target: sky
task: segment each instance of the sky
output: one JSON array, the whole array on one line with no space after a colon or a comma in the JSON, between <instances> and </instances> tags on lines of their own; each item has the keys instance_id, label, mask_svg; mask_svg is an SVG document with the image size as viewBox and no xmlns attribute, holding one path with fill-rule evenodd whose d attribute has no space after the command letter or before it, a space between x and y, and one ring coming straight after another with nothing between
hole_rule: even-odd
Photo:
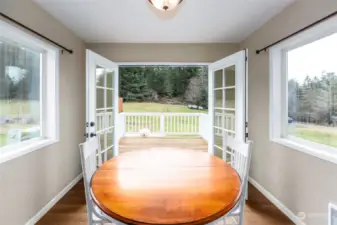
<instances>
[{"instance_id":1,"label":"sky","mask_svg":"<svg viewBox=\"0 0 337 225\"><path fill-rule=\"evenodd\" d=\"M295 79L299 82L303 81L308 74L311 77L317 76L320 77L322 71L329 72L333 72L337 73L337 33L306 45L293 50L289 51L288 56L288 79Z\"/></svg>"}]
</instances>

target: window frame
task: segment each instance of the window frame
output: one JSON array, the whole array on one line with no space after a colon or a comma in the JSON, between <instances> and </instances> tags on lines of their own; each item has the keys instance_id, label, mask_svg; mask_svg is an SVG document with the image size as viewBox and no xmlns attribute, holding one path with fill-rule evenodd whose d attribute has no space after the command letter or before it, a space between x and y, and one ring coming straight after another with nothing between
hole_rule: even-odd
<instances>
[{"instance_id":1,"label":"window frame","mask_svg":"<svg viewBox=\"0 0 337 225\"><path fill-rule=\"evenodd\" d=\"M0 19L0 32L4 38L13 41L30 49L41 53L40 73L40 122L41 136L18 143L0 147L0 164L19 157L39 149L46 147L59 141L59 49L39 39L35 36L24 31L15 26Z\"/></svg>"},{"instance_id":2,"label":"window frame","mask_svg":"<svg viewBox=\"0 0 337 225\"><path fill-rule=\"evenodd\" d=\"M336 33L337 33L337 17L334 17L311 28L296 35L295 36L276 45L269 50L270 82L269 123L269 135L271 141L301 152L305 153L330 162L337 164L337 148L332 147L292 136L285 136L288 122L288 90L287 57L286 53L289 51L313 42Z\"/></svg>"}]
</instances>

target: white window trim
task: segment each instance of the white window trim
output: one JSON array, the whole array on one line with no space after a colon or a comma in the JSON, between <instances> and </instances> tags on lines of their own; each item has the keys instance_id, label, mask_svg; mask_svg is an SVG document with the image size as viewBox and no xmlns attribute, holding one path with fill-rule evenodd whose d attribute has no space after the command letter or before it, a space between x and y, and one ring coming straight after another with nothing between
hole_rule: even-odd
<instances>
[{"instance_id":1,"label":"white window trim","mask_svg":"<svg viewBox=\"0 0 337 225\"><path fill-rule=\"evenodd\" d=\"M6 146L0 148L0 164L19 157L39 149L46 147L59 141L59 50L55 47L20 29L12 25L0 20L0 33L7 39L14 41L31 49L38 51L42 53L41 67L45 69L40 71L42 72L40 84L41 92L40 90L41 117L40 121L41 125L41 137L32 139L19 143Z\"/></svg>"},{"instance_id":2,"label":"white window trim","mask_svg":"<svg viewBox=\"0 0 337 225\"><path fill-rule=\"evenodd\" d=\"M333 210L337 211L337 205L332 203L331 201L328 205L328 225L333 225L332 222L332 210Z\"/></svg>"},{"instance_id":3,"label":"white window trim","mask_svg":"<svg viewBox=\"0 0 337 225\"><path fill-rule=\"evenodd\" d=\"M270 112L269 119L270 140L274 142L327 161L337 164L337 149L326 145L308 141L298 138L292 136L285 138L284 135L286 129L288 114L288 110L287 101L288 97L287 82L287 72L285 63L287 62L285 52L315 41L333 34L337 32L337 17L333 18L299 34L271 48L269 52L270 62L270 97L269 108Z\"/></svg>"}]
</instances>

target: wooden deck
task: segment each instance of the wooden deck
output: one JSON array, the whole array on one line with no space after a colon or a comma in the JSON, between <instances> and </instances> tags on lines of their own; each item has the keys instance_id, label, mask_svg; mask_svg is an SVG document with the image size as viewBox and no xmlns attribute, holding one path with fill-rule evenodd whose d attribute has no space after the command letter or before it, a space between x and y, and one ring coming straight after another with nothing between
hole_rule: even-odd
<instances>
[{"instance_id":1,"label":"wooden deck","mask_svg":"<svg viewBox=\"0 0 337 225\"><path fill-rule=\"evenodd\" d=\"M127 152L131 151L135 151L145 149L168 149L166 148L175 149L179 149L183 150L186 149L202 151L208 151L208 145L206 141L200 137L190 136L179 136L177 137L170 137L158 138L154 137L146 138L141 138L137 137L137 138L130 137L121 139L119 144L120 146L119 150L121 154Z\"/></svg>"},{"instance_id":2,"label":"wooden deck","mask_svg":"<svg viewBox=\"0 0 337 225\"><path fill-rule=\"evenodd\" d=\"M85 199L83 182L81 180L75 187L68 192L36 225L87 225L87 213ZM293 223L284 215L258 191L253 186L249 185L249 199L246 203L244 225L293 225ZM196 137L192 137L176 138L170 137L168 138L123 138L120 142L120 150L121 154L130 151L153 148L159 149L171 148L184 150L185 149L192 149L202 151L207 151L207 144L203 139Z\"/></svg>"}]
</instances>

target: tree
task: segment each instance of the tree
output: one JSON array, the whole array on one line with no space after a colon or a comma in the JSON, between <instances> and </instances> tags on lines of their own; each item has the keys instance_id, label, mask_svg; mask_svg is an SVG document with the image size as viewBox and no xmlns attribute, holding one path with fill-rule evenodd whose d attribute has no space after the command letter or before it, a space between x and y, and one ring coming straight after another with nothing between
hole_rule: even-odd
<instances>
[{"instance_id":1,"label":"tree","mask_svg":"<svg viewBox=\"0 0 337 225\"><path fill-rule=\"evenodd\" d=\"M200 76L195 76L197 77L194 77L189 80L189 84L187 89L185 93L185 98L188 103L196 104L199 105L201 97L201 89L200 91L201 84L201 80Z\"/></svg>"},{"instance_id":2,"label":"tree","mask_svg":"<svg viewBox=\"0 0 337 225\"><path fill-rule=\"evenodd\" d=\"M129 67L127 68L121 68L121 74L123 74L121 77L121 87L120 91L122 96L123 97L127 100L136 101L141 101L146 100L148 95L149 95L147 81L144 72L144 68L137 68Z\"/></svg>"},{"instance_id":3,"label":"tree","mask_svg":"<svg viewBox=\"0 0 337 225\"><path fill-rule=\"evenodd\" d=\"M332 72L327 73L323 71L320 77L316 76L312 77L307 76L303 82L301 83L293 79L288 81L288 111L290 116L300 121L307 122L313 122L324 125L327 124L332 124L332 119L337 117L337 75Z\"/></svg>"},{"instance_id":4,"label":"tree","mask_svg":"<svg viewBox=\"0 0 337 225\"><path fill-rule=\"evenodd\" d=\"M199 81L197 91L199 96L197 101L204 102L201 104L206 106L208 104L207 89L208 85L207 76L208 67L190 67L184 66L180 67L176 66L149 66L145 67L124 67L120 68L120 95L127 101L154 101L166 98L176 97L179 99L184 100L185 94L191 81L194 77L198 77Z\"/></svg>"}]
</instances>

